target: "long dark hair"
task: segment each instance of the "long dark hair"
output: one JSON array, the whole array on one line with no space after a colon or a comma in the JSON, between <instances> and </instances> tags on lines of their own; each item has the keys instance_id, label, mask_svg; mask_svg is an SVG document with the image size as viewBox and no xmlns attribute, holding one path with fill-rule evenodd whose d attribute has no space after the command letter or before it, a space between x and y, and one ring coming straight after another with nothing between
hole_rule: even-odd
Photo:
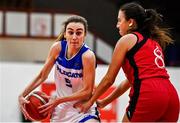
<instances>
[{"instance_id":1,"label":"long dark hair","mask_svg":"<svg viewBox=\"0 0 180 123\"><path fill-rule=\"evenodd\" d=\"M164 28L160 26L160 25L162 21L162 16L153 9L145 9L139 4L135 2L130 2L132 3L127 3L121 6L120 9L120 10L124 12L126 20L133 19L135 20L137 24L137 28L131 31L136 31L145 32L149 34L151 38L158 42L163 49L165 48L167 44L173 43L173 41L169 32L169 30L168 28Z\"/></svg>"},{"instance_id":2,"label":"long dark hair","mask_svg":"<svg viewBox=\"0 0 180 123\"><path fill-rule=\"evenodd\" d=\"M78 23L82 23L84 26L85 32L86 34L88 30L88 26L87 21L84 17L76 15L73 15L69 17L63 24L64 27L63 28L57 38L56 41L60 41L64 39L65 39L64 34L64 33L66 30L67 25L72 22Z\"/></svg>"}]
</instances>

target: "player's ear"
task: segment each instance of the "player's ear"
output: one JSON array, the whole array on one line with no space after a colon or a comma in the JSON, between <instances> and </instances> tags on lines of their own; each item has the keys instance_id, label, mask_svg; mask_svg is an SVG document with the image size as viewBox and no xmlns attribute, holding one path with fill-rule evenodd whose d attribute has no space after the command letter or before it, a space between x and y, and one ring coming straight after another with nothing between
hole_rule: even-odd
<instances>
[{"instance_id":1,"label":"player's ear","mask_svg":"<svg viewBox=\"0 0 180 123\"><path fill-rule=\"evenodd\" d=\"M129 27L132 27L134 23L134 19L129 19L128 23L129 21Z\"/></svg>"},{"instance_id":2,"label":"player's ear","mask_svg":"<svg viewBox=\"0 0 180 123\"><path fill-rule=\"evenodd\" d=\"M132 24L132 23L130 23L129 25L131 28Z\"/></svg>"}]
</instances>

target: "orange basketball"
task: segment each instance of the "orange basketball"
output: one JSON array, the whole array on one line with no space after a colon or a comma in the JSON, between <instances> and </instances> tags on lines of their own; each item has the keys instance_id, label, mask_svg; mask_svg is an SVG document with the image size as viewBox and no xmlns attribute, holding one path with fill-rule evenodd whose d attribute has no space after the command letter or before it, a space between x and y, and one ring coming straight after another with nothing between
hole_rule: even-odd
<instances>
[{"instance_id":1,"label":"orange basketball","mask_svg":"<svg viewBox=\"0 0 180 123\"><path fill-rule=\"evenodd\" d=\"M31 117L35 120L37 121L41 121L47 118L49 116L47 115L43 116L45 115L39 113L39 111L38 107L43 105L47 103L48 103L49 100L47 95L44 93L40 91L36 91L34 92L27 97L27 101L28 100L31 102L27 104L26 103L25 108L27 112L30 116Z\"/></svg>"}]
</instances>

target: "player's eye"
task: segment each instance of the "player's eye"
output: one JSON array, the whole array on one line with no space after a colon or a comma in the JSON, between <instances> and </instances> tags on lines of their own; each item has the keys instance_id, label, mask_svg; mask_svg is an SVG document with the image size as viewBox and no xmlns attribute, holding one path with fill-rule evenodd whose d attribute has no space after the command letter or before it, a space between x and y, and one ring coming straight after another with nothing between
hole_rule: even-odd
<instances>
[{"instance_id":1,"label":"player's eye","mask_svg":"<svg viewBox=\"0 0 180 123\"><path fill-rule=\"evenodd\" d=\"M79 36L83 33L81 32L76 32L76 35Z\"/></svg>"},{"instance_id":2,"label":"player's eye","mask_svg":"<svg viewBox=\"0 0 180 123\"><path fill-rule=\"evenodd\" d=\"M69 36L70 35L73 35L75 33L72 31L68 31Z\"/></svg>"}]
</instances>

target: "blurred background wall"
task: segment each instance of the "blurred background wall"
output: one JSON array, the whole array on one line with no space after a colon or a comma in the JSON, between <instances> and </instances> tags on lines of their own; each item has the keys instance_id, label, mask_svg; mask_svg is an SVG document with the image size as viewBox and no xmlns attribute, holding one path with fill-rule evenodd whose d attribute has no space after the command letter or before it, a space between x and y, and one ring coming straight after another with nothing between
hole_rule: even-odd
<instances>
[{"instance_id":1,"label":"blurred background wall","mask_svg":"<svg viewBox=\"0 0 180 123\"><path fill-rule=\"evenodd\" d=\"M95 51L99 53L99 47L95 44L98 39L102 40L103 44L107 45L108 49L114 47L116 43L119 38L118 30L116 28L117 16L119 8L123 3L134 1L132 0L77 0L75 1L69 0L11 0L0 0L0 33L1 37L5 37L32 38L43 38L49 41L53 41L61 29L61 23L67 16L72 14L76 14L80 15L84 17L88 20L89 28L89 32L91 32L93 36L93 47ZM159 0L135 0L147 8L152 8L156 10L163 15L163 19L165 26L171 28L171 33L175 42L174 44L167 47L165 51L165 57L166 65L171 66L179 66L180 64L180 29L180 17L178 12L178 5L177 1L164 0L163 2ZM101 52L98 57L102 63L107 63L111 60L101 58ZM6 55L1 55L1 59L4 60Z\"/></svg>"},{"instance_id":2,"label":"blurred background wall","mask_svg":"<svg viewBox=\"0 0 180 123\"><path fill-rule=\"evenodd\" d=\"M0 111L1 113L0 118L0 122L16 121L22 121L19 110L18 109L17 96L29 81L38 73L47 56L50 47L60 32L62 27L62 22L68 17L73 14L81 15L88 20L89 27L89 31L85 41L89 47L90 46L97 56L98 68L96 78L99 78L96 83L97 84L104 74L106 68L111 59L113 49L117 41L120 37L116 28L117 18L119 7L126 2L130 2L133 0L57 0L1 0L0 3L0 88L1 95L0 99L1 103ZM168 46L165 51L165 62L170 72L171 75L178 92L180 92L180 81L178 75L180 75L180 23L180 15L178 11L179 4L175 1L166 0L162 1L158 0L135 0L147 8L153 8L163 15L163 19L166 27L171 28L171 33L174 40L174 44ZM122 101L118 100L118 105L124 110L128 100L127 95ZM116 117L116 120L121 121L122 113L120 107L115 115L121 115L120 117ZM122 79L124 75L120 75L122 78L116 80L118 81ZM49 81L54 81L51 77ZM18 111L20 114L15 115ZM8 106L8 110L4 109ZM14 117L11 119L8 117Z\"/></svg>"}]
</instances>

